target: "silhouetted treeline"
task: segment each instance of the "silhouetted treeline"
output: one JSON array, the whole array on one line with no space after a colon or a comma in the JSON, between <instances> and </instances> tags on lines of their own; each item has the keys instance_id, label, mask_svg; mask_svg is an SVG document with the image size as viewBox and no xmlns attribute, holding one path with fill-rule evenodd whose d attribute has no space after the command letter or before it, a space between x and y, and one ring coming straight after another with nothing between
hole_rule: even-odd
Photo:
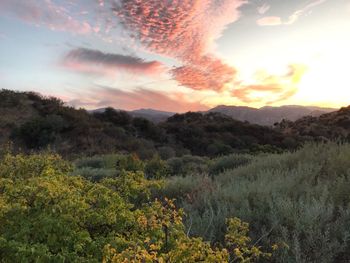
<instances>
[{"instance_id":1,"label":"silhouetted treeline","mask_svg":"<svg viewBox=\"0 0 350 263\"><path fill-rule=\"evenodd\" d=\"M65 156L90 155L123 151L136 154L142 159L149 159L158 154L164 159L189 154L213 157L233 153L278 152L288 149L294 149L308 138L303 133L289 132L284 128L285 122L280 123L276 129L238 121L219 113L202 113L190 112L183 114L176 114L165 121L157 124L143 118L130 116L127 112L119 111L109 108L101 112L92 112L67 106L59 99L52 97L44 97L34 92L18 92L7 90L0 90L0 143L3 144L11 140L15 148L24 151L33 151L49 148ZM309 137L313 134L307 133Z\"/></svg>"}]
</instances>

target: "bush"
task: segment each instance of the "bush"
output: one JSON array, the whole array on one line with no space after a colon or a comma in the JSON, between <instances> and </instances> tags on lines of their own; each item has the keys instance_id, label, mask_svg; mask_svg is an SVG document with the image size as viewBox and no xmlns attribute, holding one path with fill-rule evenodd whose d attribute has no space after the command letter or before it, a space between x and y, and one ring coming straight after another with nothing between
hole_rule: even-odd
<instances>
[{"instance_id":1,"label":"bush","mask_svg":"<svg viewBox=\"0 0 350 263\"><path fill-rule=\"evenodd\" d=\"M252 161L253 157L249 155L237 154L231 154L231 155L220 157L213 160L210 165L209 170L209 174L212 175L216 175L223 172L227 170L231 170L248 164Z\"/></svg>"},{"instance_id":2,"label":"bush","mask_svg":"<svg viewBox=\"0 0 350 263\"><path fill-rule=\"evenodd\" d=\"M209 159L204 157L194 156L190 155L186 155L184 156L171 158L167 160L167 164L169 168L169 173L172 175L191 175L196 174L207 173L208 171L208 165Z\"/></svg>"},{"instance_id":3,"label":"bush","mask_svg":"<svg viewBox=\"0 0 350 263\"><path fill-rule=\"evenodd\" d=\"M144 169L146 177L149 179L160 179L166 177L168 174L168 169L167 165L165 161L161 160L159 156L155 156L153 159L147 162L146 161L145 169Z\"/></svg>"},{"instance_id":4,"label":"bush","mask_svg":"<svg viewBox=\"0 0 350 263\"><path fill-rule=\"evenodd\" d=\"M178 204L183 207L187 215L185 223L191 236L200 236L214 243L224 241L225 233L225 218L238 217L251 224L251 240L258 241L261 246L267 246L276 243L285 248L276 252L273 258L273 262L350 262L350 199L348 194L350 185L350 144L343 144L330 143L326 144L310 144L293 153L275 154L254 157L250 163L218 174L211 180L206 177L201 178L207 182L204 187L198 187L200 179L193 182L193 177L170 179L166 184L166 189L161 191L167 194L174 192L178 197ZM177 186L184 188L183 192L178 192Z\"/></svg>"},{"instance_id":5,"label":"bush","mask_svg":"<svg viewBox=\"0 0 350 263\"><path fill-rule=\"evenodd\" d=\"M270 256L252 243L248 236L248 225L236 218L228 220L226 249L213 247L199 238L191 238L186 235L182 221L183 212L176 209L172 200L158 201L149 200L150 188L157 186L158 182L146 180L141 172L123 172L117 179L106 179L98 183L93 183L80 177L66 175L72 167L56 155L45 154L28 156L20 155L15 156L7 154L0 162L0 254L1 262L131 262L139 263L144 262L230 262L234 261L249 262Z\"/></svg>"},{"instance_id":6,"label":"bush","mask_svg":"<svg viewBox=\"0 0 350 263\"><path fill-rule=\"evenodd\" d=\"M65 128L66 128L67 124L61 116L53 115L49 117L41 117L35 118L27 122L20 126L18 130L14 132L13 137L18 138L25 143L26 146L31 149L38 149L43 148L55 142L60 137L59 133Z\"/></svg>"},{"instance_id":7,"label":"bush","mask_svg":"<svg viewBox=\"0 0 350 263\"><path fill-rule=\"evenodd\" d=\"M114 178L119 176L123 171L135 172L144 170L144 163L135 155L111 154L106 155L99 155L88 157L81 158L75 161L75 170L70 174L74 175L78 175L82 176L87 179L95 182L101 180L105 178Z\"/></svg>"},{"instance_id":8,"label":"bush","mask_svg":"<svg viewBox=\"0 0 350 263\"><path fill-rule=\"evenodd\" d=\"M158 148L158 153L161 159L163 160L167 160L171 158L175 157L176 154L174 149L170 147L166 146L165 146Z\"/></svg>"}]
</instances>

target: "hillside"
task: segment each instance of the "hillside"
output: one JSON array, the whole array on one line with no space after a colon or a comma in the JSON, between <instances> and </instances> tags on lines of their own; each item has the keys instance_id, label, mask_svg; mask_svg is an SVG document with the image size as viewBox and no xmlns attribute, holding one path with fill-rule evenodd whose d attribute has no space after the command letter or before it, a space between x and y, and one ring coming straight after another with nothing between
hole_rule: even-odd
<instances>
[{"instance_id":1,"label":"hillside","mask_svg":"<svg viewBox=\"0 0 350 263\"><path fill-rule=\"evenodd\" d=\"M350 140L350 106L344 107L337 111L325 114L318 117L304 117L294 122L284 120L276 125L276 128L284 134L293 136L297 136L306 138L310 137L320 139L337 139Z\"/></svg>"},{"instance_id":2,"label":"hillside","mask_svg":"<svg viewBox=\"0 0 350 263\"><path fill-rule=\"evenodd\" d=\"M212 156L227 154L237 152L265 152L278 151L282 149L295 148L298 144L297 139L287 135L285 136L279 132L268 127L235 120L225 115L218 113L209 113L205 114L190 112L185 114L177 114L171 117L166 122L159 124L173 140L180 143L190 150L192 154Z\"/></svg>"},{"instance_id":3,"label":"hillside","mask_svg":"<svg viewBox=\"0 0 350 263\"><path fill-rule=\"evenodd\" d=\"M85 110L65 106L63 102L56 98L47 98L31 92L17 92L6 90L1 90L0 95L1 136L0 141L3 144L10 140L14 143L15 148L27 151L44 149L48 147L65 156L70 156L75 154L84 155L89 155L119 151L125 151L135 153L142 158L152 158L156 153L167 152L167 154L180 156L187 153L209 156L213 156L236 152L278 151L296 147L298 143L296 139L269 128L238 121L219 113L195 113L177 114L162 123L156 124L144 118L134 117L127 113L109 108L92 113Z\"/></svg>"},{"instance_id":4,"label":"hillside","mask_svg":"<svg viewBox=\"0 0 350 263\"><path fill-rule=\"evenodd\" d=\"M330 108L299 106L294 105L277 107L263 107L258 109L256 108L241 106L230 106L220 105L208 111L211 112L218 112L229 116L235 119L242 121L247 121L255 124L271 126L277 122L279 122L284 119L294 121L303 117L308 116L312 116L316 117L329 112L336 111L336 109Z\"/></svg>"},{"instance_id":5,"label":"hillside","mask_svg":"<svg viewBox=\"0 0 350 263\"><path fill-rule=\"evenodd\" d=\"M166 121L168 117L172 116L176 113L150 109L137 109L139 110L126 111L128 114L134 117L140 117L146 119L155 123ZM105 108L100 108L98 109L97 109L89 111L89 112L94 113L100 113L105 111L107 109ZM121 111L125 111L123 110L116 109L114 110Z\"/></svg>"}]
</instances>

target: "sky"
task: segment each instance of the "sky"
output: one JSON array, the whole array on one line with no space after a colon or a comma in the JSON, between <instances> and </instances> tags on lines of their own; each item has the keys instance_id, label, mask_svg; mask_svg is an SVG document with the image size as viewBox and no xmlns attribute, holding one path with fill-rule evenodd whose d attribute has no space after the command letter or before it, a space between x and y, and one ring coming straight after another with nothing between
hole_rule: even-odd
<instances>
[{"instance_id":1,"label":"sky","mask_svg":"<svg viewBox=\"0 0 350 263\"><path fill-rule=\"evenodd\" d=\"M204 110L220 105L231 105L255 107L289 105L307 105L338 108L350 104L350 80L348 71L350 58L350 0L0 0L0 88L24 91L35 91L47 96L57 96L71 106L92 109L110 106L119 109L129 110L147 108L177 112Z\"/></svg>"}]
</instances>

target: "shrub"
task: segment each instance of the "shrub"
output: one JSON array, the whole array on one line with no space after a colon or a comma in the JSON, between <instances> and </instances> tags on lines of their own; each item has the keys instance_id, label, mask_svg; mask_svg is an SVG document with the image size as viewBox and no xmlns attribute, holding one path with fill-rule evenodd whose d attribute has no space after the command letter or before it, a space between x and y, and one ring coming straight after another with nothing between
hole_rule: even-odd
<instances>
[{"instance_id":1,"label":"shrub","mask_svg":"<svg viewBox=\"0 0 350 263\"><path fill-rule=\"evenodd\" d=\"M167 164L169 168L169 173L172 175L186 175L206 173L208 172L208 165L209 159L204 157L195 156L189 155L183 155L185 156L171 158L167 160Z\"/></svg>"},{"instance_id":2,"label":"shrub","mask_svg":"<svg viewBox=\"0 0 350 263\"><path fill-rule=\"evenodd\" d=\"M161 159L163 160L167 160L171 158L175 157L176 154L174 149L171 147L167 146L163 146L163 147L158 148L158 153Z\"/></svg>"},{"instance_id":3,"label":"shrub","mask_svg":"<svg viewBox=\"0 0 350 263\"><path fill-rule=\"evenodd\" d=\"M251 224L251 239L263 246L269 246L275 243L284 248L274 254L273 261L278 262L345 262L350 261L350 241L349 237L350 219L349 177L350 173L350 144L343 144L329 143L327 144L310 144L293 153L273 154L254 157L249 164L219 173L211 180L206 177L201 177L207 181L206 186L201 188L191 195L187 194L199 189L197 185L200 179L192 182L192 177L169 179L162 191L169 195L173 190L178 197L178 204L183 207L187 215L185 221L188 233L192 236L200 236L214 243L225 241L225 218L238 217ZM184 192L177 192L176 186L183 187Z\"/></svg>"},{"instance_id":4,"label":"shrub","mask_svg":"<svg viewBox=\"0 0 350 263\"><path fill-rule=\"evenodd\" d=\"M209 174L212 175L216 175L225 171L226 170L231 170L241 166L247 165L248 164L252 161L253 157L249 155L237 154L231 154L231 155L220 157L213 160L210 165L209 170Z\"/></svg>"},{"instance_id":5,"label":"shrub","mask_svg":"<svg viewBox=\"0 0 350 263\"><path fill-rule=\"evenodd\" d=\"M254 261L269 255L253 244L247 236L247 225L236 218L228 221L227 248L216 248L199 238L191 238L186 235L182 221L183 210L177 210L172 200L158 201L149 200L150 187L156 186L158 182L146 180L141 172L123 172L117 179L106 179L98 183L93 183L80 177L66 175L72 167L58 156L45 154L28 156L20 155L14 156L7 154L0 162L0 254L1 262L135 262L211 262Z\"/></svg>"},{"instance_id":6,"label":"shrub","mask_svg":"<svg viewBox=\"0 0 350 263\"><path fill-rule=\"evenodd\" d=\"M157 156L154 156L153 159L147 162L146 161L145 169L144 169L146 177L150 179L160 179L166 177L168 174L168 168L166 162L159 158L161 157Z\"/></svg>"}]
</instances>

